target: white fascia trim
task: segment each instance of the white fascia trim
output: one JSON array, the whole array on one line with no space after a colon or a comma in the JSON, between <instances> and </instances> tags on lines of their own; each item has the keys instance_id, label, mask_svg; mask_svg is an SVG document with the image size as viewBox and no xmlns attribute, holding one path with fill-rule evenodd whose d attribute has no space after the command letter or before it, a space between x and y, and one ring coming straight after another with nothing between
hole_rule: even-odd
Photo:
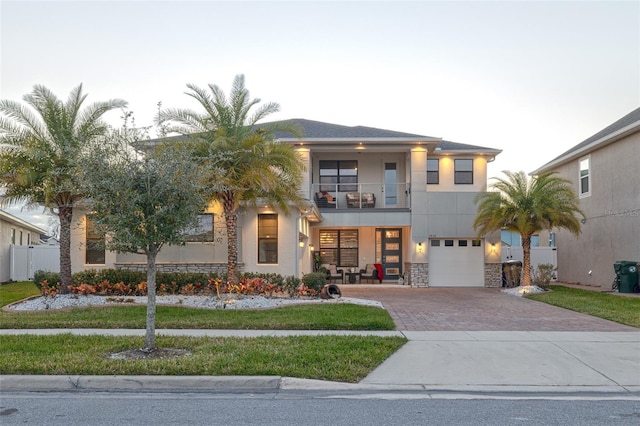
<instances>
[{"instance_id":1,"label":"white fascia trim","mask_svg":"<svg viewBox=\"0 0 640 426\"><path fill-rule=\"evenodd\" d=\"M292 143L366 143L418 143L441 142L442 138L421 138L399 137L397 138L280 138L278 141Z\"/></svg>"},{"instance_id":2,"label":"white fascia trim","mask_svg":"<svg viewBox=\"0 0 640 426\"><path fill-rule=\"evenodd\" d=\"M640 130L640 121L637 121L631 124L589 144L588 145L550 162L528 174L532 176L551 170L557 166L564 163L584 156L589 152L599 147L607 145L636 132Z\"/></svg>"},{"instance_id":3,"label":"white fascia trim","mask_svg":"<svg viewBox=\"0 0 640 426\"><path fill-rule=\"evenodd\" d=\"M0 210L0 216L7 222L12 224L40 234L46 234L46 231L38 227L15 216L14 216L7 212Z\"/></svg>"}]
</instances>

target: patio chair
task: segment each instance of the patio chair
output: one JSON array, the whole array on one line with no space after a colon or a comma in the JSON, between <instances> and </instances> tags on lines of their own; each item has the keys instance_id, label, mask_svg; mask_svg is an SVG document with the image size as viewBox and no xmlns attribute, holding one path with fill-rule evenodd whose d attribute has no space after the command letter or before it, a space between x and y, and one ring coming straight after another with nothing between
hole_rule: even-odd
<instances>
[{"instance_id":1,"label":"patio chair","mask_svg":"<svg viewBox=\"0 0 640 426\"><path fill-rule=\"evenodd\" d=\"M336 265L335 264L325 265L326 270L327 268L327 278L330 282L334 282L338 279L340 279L342 284L343 282L344 284L344 271L341 269L337 269Z\"/></svg>"},{"instance_id":2,"label":"patio chair","mask_svg":"<svg viewBox=\"0 0 640 426\"><path fill-rule=\"evenodd\" d=\"M375 280L378 280L378 273L377 268L373 265L375 264L366 264L365 269L361 269L359 275L360 279L360 283L364 280L369 280L375 282Z\"/></svg>"}]
</instances>

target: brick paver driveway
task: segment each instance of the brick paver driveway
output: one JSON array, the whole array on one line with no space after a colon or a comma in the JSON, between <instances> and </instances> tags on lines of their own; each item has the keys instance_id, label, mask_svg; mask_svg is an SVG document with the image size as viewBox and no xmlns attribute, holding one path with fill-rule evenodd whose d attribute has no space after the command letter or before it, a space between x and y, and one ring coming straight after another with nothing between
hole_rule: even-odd
<instances>
[{"instance_id":1,"label":"brick paver driveway","mask_svg":"<svg viewBox=\"0 0 640 426\"><path fill-rule=\"evenodd\" d=\"M532 300L503 293L498 289L480 288L427 288L359 286L340 285L342 296L376 300L380 301L392 316L398 330L419 331L596 331L600 332L613 331L638 331L638 329Z\"/></svg>"}]
</instances>

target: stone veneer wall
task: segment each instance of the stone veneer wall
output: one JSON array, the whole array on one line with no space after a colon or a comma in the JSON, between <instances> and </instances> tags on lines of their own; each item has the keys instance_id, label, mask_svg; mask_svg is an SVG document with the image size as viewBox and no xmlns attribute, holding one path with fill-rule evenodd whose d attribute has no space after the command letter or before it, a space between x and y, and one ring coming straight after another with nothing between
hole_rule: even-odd
<instances>
[{"instance_id":1,"label":"stone veneer wall","mask_svg":"<svg viewBox=\"0 0 640 426\"><path fill-rule=\"evenodd\" d=\"M499 263L485 263L485 287L491 288L502 287L502 265Z\"/></svg>"},{"instance_id":2,"label":"stone veneer wall","mask_svg":"<svg viewBox=\"0 0 640 426\"><path fill-rule=\"evenodd\" d=\"M429 280L428 273L428 263L405 263L405 285L410 285L413 287L428 287Z\"/></svg>"},{"instance_id":3,"label":"stone veneer wall","mask_svg":"<svg viewBox=\"0 0 640 426\"><path fill-rule=\"evenodd\" d=\"M158 272L169 273L174 272L197 273L215 273L219 275L227 274L227 263L210 263L206 262L200 263L167 263L156 263ZM146 271L146 263L116 263L114 268L135 271ZM244 272L244 264L238 264L238 269L240 273Z\"/></svg>"}]
</instances>

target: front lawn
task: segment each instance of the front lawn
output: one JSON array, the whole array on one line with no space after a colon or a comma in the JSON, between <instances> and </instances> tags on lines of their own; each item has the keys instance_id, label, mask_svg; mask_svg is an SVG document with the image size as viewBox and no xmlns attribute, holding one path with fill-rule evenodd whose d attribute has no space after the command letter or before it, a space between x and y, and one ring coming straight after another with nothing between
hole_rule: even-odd
<instances>
[{"instance_id":1,"label":"front lawn","mask_svg":"<svg viewBox=\"0 0 640 426\"><path fill-rule=\"evenodd\" d=\"M400 348L407 340L402 337L349 336L315 336L243 338L177 337L157 336L157 347L167 348L188 349L192 354L170 359L146 359L134 360L112 359L108 356L115 352L143 347L144 339L139 337L75 336L67 334L49 336L20 335L16 336L3 336L0 342L0 374L73 375L240 375L269 375L348 382L357 382Z\"/></svg>"},{"instance_id":2,"label":"front lawn","mask_svg":"<svg viewBox=\"0 0 640 426\"><path fill-rule=\"evenodd\" d=\"M50 336L25 335L3 336L0 340L0 374L87 375L269 375L350 382L359 381L408 341L402 337L351 336L311 336L232 338L169 336L157 336L157 347L162 348L188 349L192 354L170 359L125 360L108 358L111 353L144 347L143 337L79 336L63 334ZM379 308L349 304L311 304L259 310L215 310L157 306L156 328L183 329L189 328L214 329L367 330L393 330L395 326L387 311ZM48 328L145 328L146 306L116 306L110 307L78 308L64 311L0 312L0 329ZM0 305L5 305L40 293L31 281L0 286Z\"/></svg>"},{"instance_id":3,"label":"front lawn","mask_svg":"<svg viewBox=\"0 0 640 426\"><path fill-rule=\"evenodd\" d=\"M572 288L558 285L550 286L551 292L535 294L526 296L531 299L579 312L639 328L640 328L640 297L628 297L594 291Z\"/></svg>"},{"instance_id":4,"label":"front lawn","mask_svg":"<svg viewBox=\"0 0 640 426\"><path fill-rule=\"evenodd\" d=\"M395 324L386 310L374 307L343 303L345 304L321 304L295 305L272 309L250 310L217 310L162 306L157 306L156 327L170 329L244 329L269 330L273 329L294 330L394 330ZM9 329L42 328L111 328L144 329L146 325L146 306L114 306L30 312L8 311L0 311L0 328ZM35 285L29 282L0 285L0 299L2 306L39 293Z\"/></svg>"}]
</instances>

